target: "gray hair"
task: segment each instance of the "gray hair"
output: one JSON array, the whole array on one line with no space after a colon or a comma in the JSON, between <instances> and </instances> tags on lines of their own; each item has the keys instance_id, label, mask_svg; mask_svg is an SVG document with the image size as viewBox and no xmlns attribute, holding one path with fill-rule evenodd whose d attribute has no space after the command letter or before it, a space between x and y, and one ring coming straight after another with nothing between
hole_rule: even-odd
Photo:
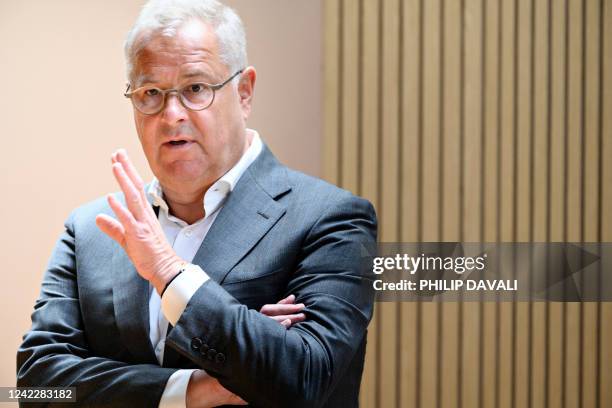
<instances>
[{"instance_id":1,"label":"gray hair","mask_svg":"<svg viewBox=\"0 0 612 408\"><path fill-rule=\"evenodd\" d=\"M220 59L229 69L233 73L247 66L246 40L242 21L233 9L215 0L151 0L146 3L128 34L124 45L124 49L126 61L127 79L132 80L134 60L138 53L155 34L160 34L167 37L173 37L181 26L188 21L195 18L211 26L216 34L219 47Z\"/></svg>"}]
</instances>

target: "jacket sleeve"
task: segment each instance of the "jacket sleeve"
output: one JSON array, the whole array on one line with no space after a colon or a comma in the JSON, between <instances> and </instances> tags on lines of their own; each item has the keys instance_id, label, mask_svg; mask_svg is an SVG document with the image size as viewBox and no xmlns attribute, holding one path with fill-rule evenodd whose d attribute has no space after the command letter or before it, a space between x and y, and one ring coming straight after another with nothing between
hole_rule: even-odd
<instances>
[{"instance_id":1,"label":"jacket sleeve","mask_svg":"<svg viewBox=\"0 0 612 408\"><path fill-rule=\"evenodd\" d=\"M315 407L323 405L340 377L341 378L363 340L373 311L373 285L362 269L362 245L375 244L377 227L374 209L368 201L345 193L341 198L335 200L312 226L303 243L299 264L288 285L287 292L296 294L296 303L305 303L306 321L294 325L288 330L271 319L241 304L215 282L210 280L203 284L190 299L183 313L166 341L219 380L222 385L255 406L268 407Z\"/></svg>"},{"instance_id":2,"label":"jacket sleeve","mask_svg":"<svg viewBox=\"0 0 612 408\"><path fill-rule=\"evenodd\" d=\"M65 223L65 229L57 243L44 275L40 294L34 306L31 329L24 337L17 353L17 387L49 386L76 387L77 404L91 406L157 406L168 379L175 370L148 364L133 365L93 355L88 348L80 312L75 253L75 238L73 224L74 212ZM39 407L48 403L38 403ZM66 403L67 407L75 404ZM32 403L26 406L37 406Z\"/></svg>"}]
</instances>

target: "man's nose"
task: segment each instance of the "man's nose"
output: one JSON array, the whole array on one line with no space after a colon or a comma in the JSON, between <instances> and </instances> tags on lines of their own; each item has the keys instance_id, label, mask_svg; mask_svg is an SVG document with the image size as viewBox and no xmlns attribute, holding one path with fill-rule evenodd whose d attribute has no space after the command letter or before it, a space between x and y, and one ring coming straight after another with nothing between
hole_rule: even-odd
<instances>
[{"instance_id":1,"label":"man's nose","mask_svg":"<svg viewBox=\"0 0 612 408\"><path fill-rule=\"evenodd\" d=\"M177 122L186 119L188 114L187 109L183 105L179 99L178 93L172 92L168 94L167 93L166 98L165 105L161 113L163 118L166 122L171 123Z\"/></svg>"}]
</instances>

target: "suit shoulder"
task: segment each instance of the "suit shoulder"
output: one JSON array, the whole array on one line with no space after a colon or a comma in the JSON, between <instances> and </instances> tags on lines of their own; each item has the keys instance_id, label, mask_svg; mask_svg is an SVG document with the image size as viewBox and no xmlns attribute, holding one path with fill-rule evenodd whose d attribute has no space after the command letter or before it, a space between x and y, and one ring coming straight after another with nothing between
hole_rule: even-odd
<instances>
[{"instance_id":1,"label":"suit shoulder","mask_svg":"<svg viewBox=\"0 0 612 408\"><path fill-rule=\"evenodd\" d=\"M105 214L115 216L109 204L105 195L84 203L76 207L71 213L69 217L69 220L76 224L95 224L95 219L98 214ZM116 192L112 194L123 202L123 194L119 192Z\"/></svg>"},{"instance_id":2,"label":"suit shoulder","mask_svg":"<svg viewBox=\"0 0 612 408\"><path fill-rule=\"evenodd\" d=\"M358 196L347 190L321 179L298 171L287 167L287 173L289 181L293 189L297 196L310 202L325 207L347 204L353 206L364 206L373 208L372 204L365 198Z\"/></svg>"},{"instance_id":3,"label":"suit shoulder","mask_svg":"<svg viewBox=\"0 0 612 408\"><path fill-rule=\"evenodd\" d=\"M378 223L375 208L367 199L357 196L347 190L334 185L326 181L289 169L288 176L293 190L294 196L291 207L301 220L310 219L312 223L308 229L308 235L314 237L344 231L360 231L359 239L369 242L375 242L377 237L377 227Z\"/></svg>"}]
</instances>

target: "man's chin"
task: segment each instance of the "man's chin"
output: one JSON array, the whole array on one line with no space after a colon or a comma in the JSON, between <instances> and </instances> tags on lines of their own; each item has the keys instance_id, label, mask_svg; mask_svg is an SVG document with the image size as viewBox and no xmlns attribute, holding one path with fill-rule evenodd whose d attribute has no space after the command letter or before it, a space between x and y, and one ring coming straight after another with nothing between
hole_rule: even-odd
<instances>
[{"instance_id":1,"label":"man's chin","mask_svg":"<svg viewBox=\"0 0 612 408\"><path fill-rule=\"evenodd\" d=\"M189 160L177 160L162 167L161 171L167 180L194 181L204 178L207 172L205 165L201 161Z\"/></svg>"},{"instance_id":2,"label":"man's chin","mask_svg":"<svg viewBox=\"0 0 612 408\"><path fill-rule=\"evenodd\" d=\"M203 188L207 185L212 184L216 179L207 176L207 174L202 172L202 168L200 167L196 169L188 166L173 166L162 172L154 172L156 177L162 185L176 190L186 186L190 190L199 185ZM210 183L207 181L212 180Z\"/></svg>"}]
</instances>

